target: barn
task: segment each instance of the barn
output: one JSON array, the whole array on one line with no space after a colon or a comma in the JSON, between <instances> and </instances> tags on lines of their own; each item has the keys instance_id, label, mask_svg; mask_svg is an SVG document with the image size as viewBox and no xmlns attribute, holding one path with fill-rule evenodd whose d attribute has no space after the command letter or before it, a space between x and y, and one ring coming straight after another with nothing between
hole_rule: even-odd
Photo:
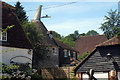
<instances>
[{"instance_id":1,"label":"barn","mask_svg":"<svg viewBox=\"0 0 120 80\"><path fill-rule=\"evenodd\" d=\"M91 53L80 63L79 64L76 68L74 68L75 73L77 78L81 79L82 80L87 80L85 79L90 78L90 70L93 70L94 72L95 73L91 75L98 80L120 80L120 37L116 36L112 38L96 46L96 47L93 51L92 53Z\"/></svg>"}]
</instances>

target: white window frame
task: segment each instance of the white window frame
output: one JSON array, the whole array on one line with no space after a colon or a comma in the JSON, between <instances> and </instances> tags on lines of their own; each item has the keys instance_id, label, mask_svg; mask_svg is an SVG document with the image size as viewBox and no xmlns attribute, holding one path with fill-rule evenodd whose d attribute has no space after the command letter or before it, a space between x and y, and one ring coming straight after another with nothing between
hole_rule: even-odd
<instances>
[{"instance_id":1,"label":"white window frame","mask_svg":"<svg viewBox=\"0 0 120 80\"><path fill-rule=\"evenodd\" d=\"M7 41L7 32L3 33L2 34L1 38L2 38L1 40L3 41ZM3 38L3 36L5 38L4 40ZM3 35L4 34L6 35Z\"/></svg>"},{"instance_id":2,"label":"white window frame","mask_svg":"<svg viewBox=\"0 0 120 80\"><path fill-rule=\"evenodd\" d=\"M70 57L71 55L70 50L69 49L68 54Z\"/></svg>"},{"instance_id":3,"label":"white window frame","mask_svg":"<svg viewBox=\"0 0 120 80\"><path fill-rule=\"evenodd\" d=\"M67 52L68 51L64 49L64 57L68 57Z\"/></svg>"}]
</instances>

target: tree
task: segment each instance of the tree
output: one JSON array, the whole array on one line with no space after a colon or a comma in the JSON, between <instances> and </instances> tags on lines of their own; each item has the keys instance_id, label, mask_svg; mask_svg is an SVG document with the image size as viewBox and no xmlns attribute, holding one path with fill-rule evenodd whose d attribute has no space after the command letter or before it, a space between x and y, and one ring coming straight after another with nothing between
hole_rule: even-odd
<instances>
[{"instance_id":1,"label":"tree","mask_svg":"<svg viewBox=\"0 0 120 80\"><path fill-rule=\"evenodd\" d=\"M29 19L27 19L28 17L27 18L26 13L24 9L24 8L19 1L17 3L16 1L15 8L16 8L15 11L16 14L21 23L22 23L27 20Z\"/></svg>"},{"instance_id":2,"label":"tree","mask_svg":"<svg viewBox=\"0 0 120 80\"><path fill-rule=\"evenodd\" d=\"M61 39L61 35L54 31L52 31L52 36L58 39Z\"/></svg>"},{"instance_id":3,"label":"tree","mask_svg":"<svg viewBox=\"0 0 120 80\"><path fill-rule=\"evenodd\" d=\"M113 11L114 10L110 10L110 12L108 12L108 16L103 17L105 18L105 22L102 24L101 25L100 29L102 30L107 37L109 39L113 37L115 35L119 35L120 33L120 13L117 13L117 10Z\"/></svg>"},{"instance_id":4,"label":"tree","mask_svg":"<svg viewBox=\"0 0 120 80\"><path fill-rule=\"evenodd\" d=\"M60 41L69 46L73 47L75 43L73 39L73 37L71 37L72 34L69 35L65 37L62 37L62 39Z\"/></svg>"},{"instance_id":5,"label":"tree","mask_svg":"<svg viewBox=\"0 0 120 80\"><path fill-rule=\"evenodd\" d=\"M86 36L91 35L98 35L100 34L96 32L98 31L92 30L88 31L86 34Z\"/></svg>"},{"instance_id":6,"label":"tree","mask_svg":"<svg viewBox=\"0 0 120 80\"><path fill-rule=\"evenodd\" d=\"M81 33L81 34L78 35L80 36L85 36L86 34L85 33Z\"/></svg>"},{"instance_id":7,"label":"tree","mask_svg":"<svg viewBox=\"0 0 120 80\"><path fill-rule=\"evenodd\" d=\"M32 23L28 23L26 20L23 24L23 27L25 31L32 43L34 47L34 51L32 51L36 54L34 55L37 55L38 60L41 59L45 58L47 56L45 56L48 52L47 46L42 42L43 40L42 39L43 35L39 32L41 31L39 30L35 27L35 23L30 22ZM37 59L36 58L36 60L37 60Z\"/></svg>"},{"instance_id":8,"label":"tree","mask_svg":"<svg viewBox=\"0 0 120 80\"><path fill-rule=\"evenodd\" d=\"M79 34L78 30L75 30L74 33L67 35L69 36L62 37L60 41L64 42L63 43L72 47L74 47L75 41L79 38Z\"/></svg>"},{"instance_id":9,"label":"tree","mask_svg":"<svg viewBox=\"0 0 120 80\"><path fill-rule=\"evenodd\" d=\"M79 38L79 34L78 30L75 30L73 36L74 41L75 41Z\"/></svg>"}]
</instances>

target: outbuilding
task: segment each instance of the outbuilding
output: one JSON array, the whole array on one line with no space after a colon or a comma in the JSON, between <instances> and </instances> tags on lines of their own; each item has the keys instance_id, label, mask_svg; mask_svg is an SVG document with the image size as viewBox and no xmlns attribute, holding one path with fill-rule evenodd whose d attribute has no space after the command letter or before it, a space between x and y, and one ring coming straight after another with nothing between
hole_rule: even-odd
<instances>
[{"instance_id":1,"label":"outbuilding","mask_svg":"<svg viewBox=\"0 0 120 80\"><path fill-rule=\"evenodd\" d=\"M85 79L90 78L90 75L87 74L91 74L90 70L93 70L94 72L94 74L92 76L98 80L119 80L120 78L120 37L115 36L114 38L113 36L113 38L106 41L96 46L96 47L93 51L93 52L88 55L74 70L77 78L78 78L82 80L87 80Z\"/></svg>"}]
</instances>

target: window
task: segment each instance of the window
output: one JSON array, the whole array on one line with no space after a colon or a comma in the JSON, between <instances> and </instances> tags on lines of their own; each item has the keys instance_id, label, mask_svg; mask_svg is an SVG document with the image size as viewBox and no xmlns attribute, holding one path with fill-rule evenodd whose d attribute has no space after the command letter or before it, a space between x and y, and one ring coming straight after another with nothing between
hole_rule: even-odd
<instances>
[{"instance_id":1,"label":"window","mask_svg":"<svg viewBox=\"0 0 120 80\"><path fill-rule=\"evenodd\" d=\"M70 51L69 50L68 53L70 57L71 55Z\"/></svg>"},{"instance_id":2,"label":"window","mask_svg":"<svg viewBox=\"0 0 120 80\"><path fill-rule=\"evenodd\" d=\"M118 80L120 80L120 72L118 72L117 76L118 74Z\"/></svg>"},{"instance_id":3,"label":"window","mask_svg":"<svg viewBox=\"0 0 120 80\"><path fill-rule=\"evenodd\" d=\"M76 54L77 53L73 52L73 58L76 59Z\"/></svg>"},{"instance_id":4,"label":"window","mask_svg":"<svg viewBox=\"0 0 120 80\"><path fill-rule=\"evenodd\" d=\"M2 41L7 41L7 32L3 33L2 34Z\"/></svg>"},{"instance_id":5,"label":"window","mask_svg":"<svg viewBox=\"0 0 120 80\"><path fill-rule=\"evenodd\" d=\"M1 28L0 31L0 40L3 41L7 41L7 32L2 33Z\"/></svg>"},{"instance_id":6,"label":"window","mask_svg":"<svg viewBox=\"0 0 120 80\"><path fill-rule=\"evenodd\" d=\"M56 54L57 54L57 48L52 48L52 52Z\"/></svg>"},{"instance_id":7,"label":"window","mask_svg":"<svg viewBox=\"0 0 120 80\"><path fill-rule=\"evenodd\" d=\"M67 57L67 50L64 50L64 57Z\"/></svg>"}]
</instances>

